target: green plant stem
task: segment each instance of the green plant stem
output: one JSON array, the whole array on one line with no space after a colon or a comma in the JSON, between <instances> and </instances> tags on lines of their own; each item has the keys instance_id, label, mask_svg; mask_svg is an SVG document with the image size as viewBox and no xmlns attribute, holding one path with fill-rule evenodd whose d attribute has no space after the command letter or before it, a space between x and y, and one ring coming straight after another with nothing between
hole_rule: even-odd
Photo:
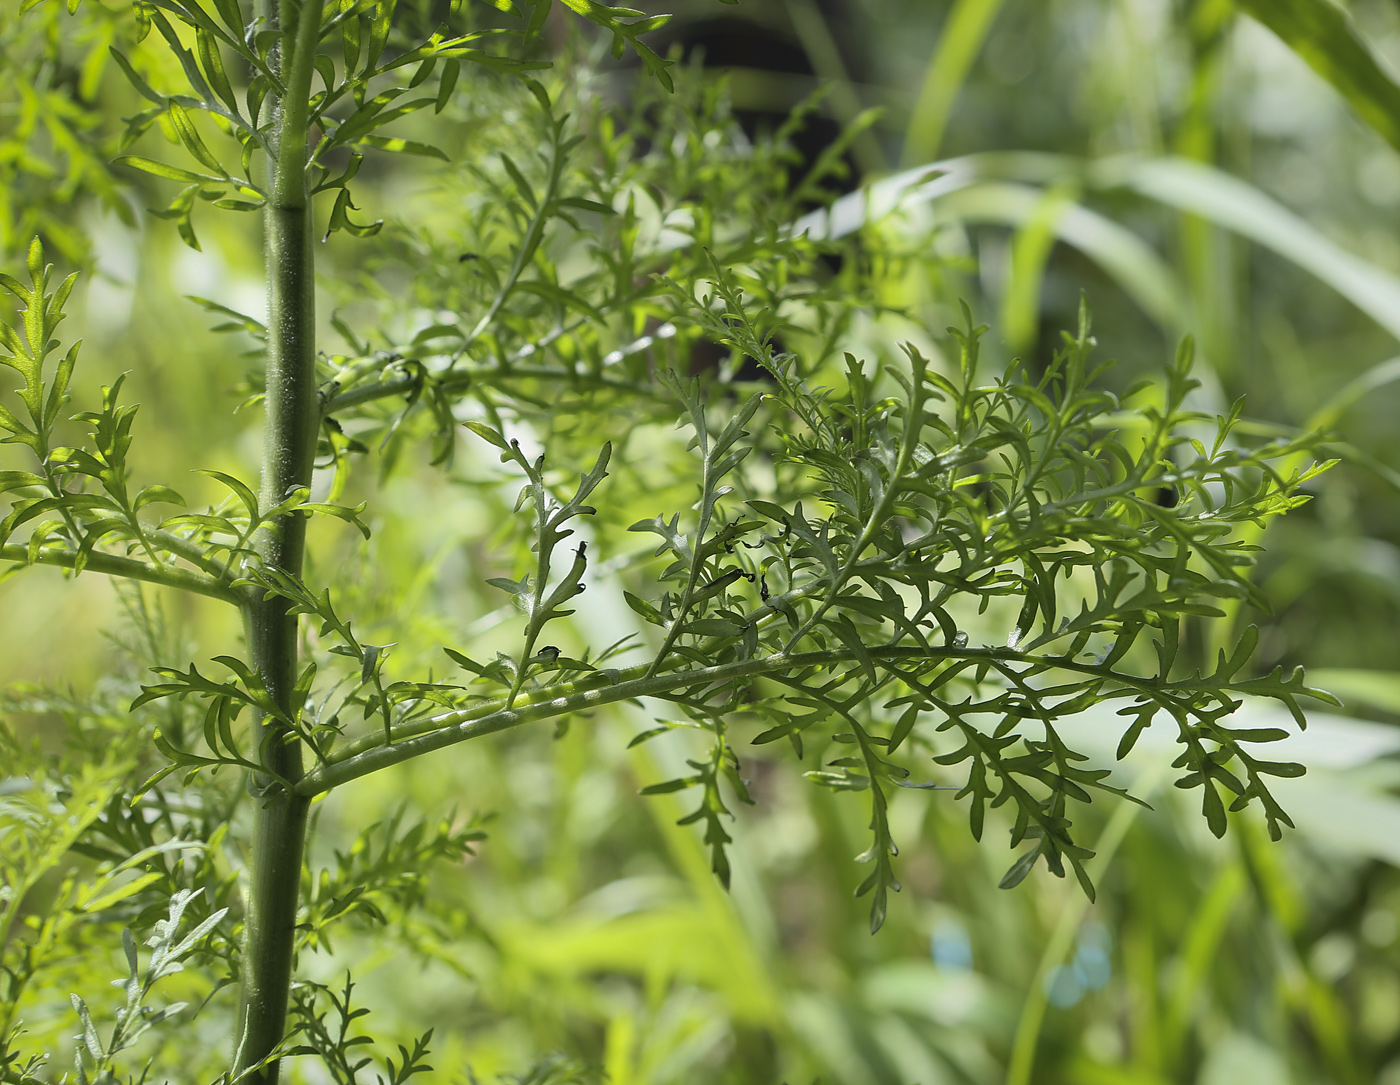
<instances>
[{"instance_id":1,"label":"green plant stem","mask_svg":"<svg viewBox=\"0 0 1400 1085\"><path fill-rule=\"evenodd\" d=\"M281 0L280 5L265 4L263 13L276 28L295 29L290 56L276 57L287 92L275 108L270 149L271 181L265 221L269 319L261 505L271 509L296 487L310 486L319 413L316 395L314 277L311 204L306 177L309 93L321 22L322 0ZM279 1064L269 1060L285 1033L308 806L307 798L255 777L249 787L259 799L255 812L242 963L242 991L234 1074L255 1085L277 1085ZM288 710L297 675L297 622L286 599L250 591L244 605L252 663L273 699ZM299 575L305 544L305 516L291 514L260 528L255 544L263 565ZM261 723L260 759L270 774L295 782L303 776L301 743L282 724L266 716Z\"/></svg>"},{"instance_id":2,"label":"green plant stem","mask_svg":"<svg viewBox=\"0 0 1400 1085\"><path fill-rule=\"evenodd\" d=\"M538 201L536 210L521 245L517 251L511 267L492 303L465 338L463 350L472 344L494 321L515 289L528 263L541 243L562 183L565 164L565 149L561 147L562 127L551 119L551 138L552 150L550 170L545 192Z\"/></svg>"},{"instance_id":3,"label":"green plant stem","mask_svg":"<svg viewBox=\"0 0 1400 1085\"><path fill-rule=\"evenodd\" d=\"M923 368L916 368L914 379L914 397L910 407L910 417L905 430L896 465L878 502L872 511L846 563L833 579L825 595L812 614L791 636L786 647L790 650L823 618L858 567L861 555L874 539L898 493L901 478L906 477L913 459L914 451L919 443L924 421Z\"/></svg>"},{"instance_id":4,"label":"green plant stem","mask_svg":"<svg viewBox=\"0 0 1400 1085\"><path fill-rule=\"evenodd\" d=\"M220 581L229 579L229 569L224 563L206 553L200 546L187 539L173 533L156 528L144 527L144 533L147 538L158 544L159 548L171 554L183 558ZM241 602L241 596L231 601Z\"/></svg>"},{"instance_id":5,"label":"green plant stem","mask_svg":"<svg viewBox=\"0 0 1400 1085\"><path fill-rule=\"evenodd\" d=\"M687 615L693 603L704 567L702 554L716 499L714 495L721 476L716 473L716 465L710 454L710 441L702 426L697 426L697 439L701 441L701 450L704 460L699 517L690 544L693 556L681 600L677 606L675 617L647 673L652 676L658 673L681 633Z\"/></svg>"},{"instance_id":6,"label":"green plant stem","mask_svg":"<svg viewBox=\"0 0 1400 1085\"><path fill-rule=\"evenodd\" d=\"M502 382L524 379L559 380L574 386L611 388L636 394L656 394L656 384L612 379L601 373L582 372L568 367L519 364L525 359L588 325L588 317L567 322L489 365L467 368L453 367L433 374L444 393L459 393L495 378ZM422 378L408 374L386 378L382 373L399 358L413 354L411 347L394 348L390 356L362 372L359 363L349 368L356 373L345 390L335 392L325 404L324 413L329 416L364 403L413 393ZM652 289L634 291L599 309L600 314L607 316L649 295ZM381 374L374 383L359 383L361 375ZM459 353L466 351L464 346L457 348Z\"/></svg>"},{"instance_id":7,"label":"green plant stem","mask_svg":"<svg viewBox=\"0 0 1400 1085\"><path fill-rule=\"evenodd\" d=\"M301 868L309 802L302 796L279 789L269 794L267 803L259 805L254 817L249 895L246 904L238 1043L234 1063L234 1077L252 1070L243 1081L264 1085L277 1085L279 1068L276 1060L260 1066L282 1041L285 1032L301 874Z\"/></svg>"},{"instance_id":8,"label":"green plant stem","mask_svg":"<svg viewBox=\"0 0 1400 1085\"><path fill-rule=\"evenodd\" d=\"M504 698L489 704L450 712L401 727L387 746L377 734L353 743L301 778L294 790L309 799L339 785L443 747L529 723L621 701L810 667L855 662L855 654L843 649L797 653L784 652L707 667L693 667L650 673L650 663L607 674L599 672L577 681L540 690L527 704L508 707ZM978 648L927 648L905 645L868 648L868 658L881 662L978 658L995 663L1051 663L1060 669L1106 677L1103 670L1067 657L1037 655L1008 649ZM1148 680L1114 672L1110 678L1124 689L1169 696L1174 690L1190 688L1191 683Z\"/></svg>"},{"instance_id":9,"label":"green plant stem","mask_svg":"<svg viewBox=\"0 0 1400 1085\"><path fill-rule=\"evenodd\" d=\"M244 597L232 588L200 573L169 565L155 566L129 558L97 552L89 553L84 563L84 568L91 571L181 589L236 604L244 602ZM79 556L73 551L41 550L32 558L32 563L73 569ZM28 546L7 545L0 548L0 560L23 565L31 563Z\"/></svg>"},{"instance_id":10,"label":"green plant stem","mask_svg":"<svg viewBox=\"0 0 1400 1085\"><path fill-rule=\"evenodd\" d=\"M505 385L512 381L531 380L558 381L572 388L587 389L603 388L639 395L656 395L654 387L637 382L612 379L604 375L574 371L561 367L506 364L429 374L438 379L439 387L448 394L457 394L473 387ZM369 402L411 394L420 383L421 377L405 376L356 385L336 395L326 403L325 414L330 415Z\"/></svg>"}]
</instances>

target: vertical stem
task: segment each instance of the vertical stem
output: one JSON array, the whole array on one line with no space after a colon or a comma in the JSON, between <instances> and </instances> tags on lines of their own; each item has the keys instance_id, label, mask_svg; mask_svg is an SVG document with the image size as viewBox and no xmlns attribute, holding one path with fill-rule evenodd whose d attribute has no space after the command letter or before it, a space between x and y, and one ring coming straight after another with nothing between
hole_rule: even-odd
<instances>
[{"instance_id":1,"label":"vertical stem","mask_svg":"<svg viewBox=\"0 0 1400 1085\"><path fill-rule=\"evenodd\" d=\"M315 379L314 269L310 199L306 182L307 118L311 77L324 0L264 0L261 11L269 26L289 33L273 54L287 93L275 106L265 218L265 255L268 289L268 338L261 502L264 510L279 503L295 488L310 485L318 420ZM242 988L234 1077L263 1062L285 1034L308 804L304 798L269 788L267 779L250 783L256 800L242 961ZM272 698L288 706L298 667L297 624L286 600L251 592L244 605L252 662ZM256 545L263 564L297 575L301 570L305 540L304 516L286 516L260 530ZM303 775L301 743L274 720L261 721L261 761L270 772L294 782ZM279 1067L274 1061L243 1079L256 1085L277 1085Z\"/></svg>"}]
</instances>

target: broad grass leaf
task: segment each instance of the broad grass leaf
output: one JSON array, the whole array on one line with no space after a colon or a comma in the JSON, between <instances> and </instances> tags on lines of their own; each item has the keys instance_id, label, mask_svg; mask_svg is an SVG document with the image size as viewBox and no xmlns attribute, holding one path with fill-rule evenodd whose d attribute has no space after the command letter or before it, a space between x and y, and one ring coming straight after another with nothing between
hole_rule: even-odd
<instances>
[{"instance_id":1,"label":"broad grass leaf","mask_svg":"<svg viewBox=\"0 0 1400 1085\"><path fill-rule=\"evenodd\" d=\"M1382 66L1343 8L1330 0L1237 0L1238 6L1277 35L1340 93L1364 120L1393 147L1400 149L1400 85Z\"/></svg>"}]
</instances>

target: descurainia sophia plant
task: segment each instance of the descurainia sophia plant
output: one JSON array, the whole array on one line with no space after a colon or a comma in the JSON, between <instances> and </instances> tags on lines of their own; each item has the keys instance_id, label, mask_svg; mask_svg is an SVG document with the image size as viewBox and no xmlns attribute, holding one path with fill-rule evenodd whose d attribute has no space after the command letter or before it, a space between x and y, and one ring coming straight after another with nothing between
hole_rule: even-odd
<instances>
[{"instance_id":1,"label":"descurainia sophia plant","mask_svg":"<svg viewBox=\"0 0 1400 1085\"><path fill-rule=\"evenodd\" d=\"M1325 466L1305 466L1306 440L1247 443L1236 429L1242 406L1217 419L1190 410L1192 347L1183 343L1160 394L1133 413L1097 384L1088 308L1041 373L1016 362L997 375L979 367L981 329L965 309L945 361L908 346L901 356L859 359L841 348L860 297L853 261L824 281L813 267L818 244L783 227L842 153L837 146L794 188L772 179L783 171L707 145L662 151L674 190L698 195L656 227L623 182L657 154L608 130L579 133L535 54L552 0L501 2L507 22L454 2L453 26L411 40L389 0L274 0L251 11L237 0L139 0L136 21L164 41L186 84L156 87L124 52L113 55L150 107L128 121L130 140L159 123L189 156L180 163L126 154L124 164L182 186L163 212L193 246L198 203L261 217L266 259L267 322L232 314L261 340L262 481L209 471L229 499L202 512L155 513L184 501L169 484L138 485L126 469L135 415L115 379L96 409L69 414L76 348L57 338L74 277L56 283L36 240L25 278L0 278L20 307L2 342L22 384L0 421L14 454L0 477L11 508L0 525L0 556L13 567L49 564L208 596L239 611L247 638L213 658L221 673L164 665L129 707L136 720L170 709L146 735L163 761L139 788L106 784L102 878L114 903L148 886L166 893L144 973L134 935L125 934L127 1003L106 1040L80 997L79 1080L116 1081L116 1056L179 1008L146 1009L151 986L203 947L241 994L224 1081L275 1082L284 1056L317 1055L334 1081L357 1081L352 986L293 985L297 951L315 947L368 883L392 893L393 869L468 850L480 832L447 826L376 847L374 833L335 876L303 879L311 801L388 766L498 732L626 702L670 705L639 743L680 728L704 737L687 773L645 791L690 793L715 875L727 885L730 804L751 801L730 734L736 720L762 722L754 741L821 756L808 779L869 801L870 927L878 930L898 881L887 807L893 788L933 788L931 757L982 835L988 808L1007 807L1018 855L1001 884L1014 887L1040 862L1094 894L1071 813L1097 791L1136 801L1061 736L1061 722L1099 703L1119 707L1122 757L1153 722L1176 730L1180 787L1198 790L1211 832L1224 834L1227 811L1259 802L1274 838L1288 822L1266 780L1304 771L1256 752L1285 732L1231 725L1243 696L1275 697L1303 724L1301 673L1247 677L1253 630L1205 673L1181 663L1182 621L1257 596L1237 528L1301 504L1299 488ZM337 602L337 585L307 576L307 520L336 517L369 536L366 507L340 504L354 460L375 442L395 452L426 425L442 463L465 426L519 479L530 564L491 579L523 612L523 641L483 661L444 645L462 679L388 680L388 646L365 643ZM474 279L423 287L456 316L379 347L337 320L349 353L331 353L316 338L315 238L377 231L356 218L350 185L371 150L447 157L435 146L380 134L392 121L450 105L474 68L526 89L541 151L523 166L503 150L480 209ZM650 635L642 662L623 663L628 645L594 645L572 658L547 641L598 572L587 539L626 448L596 443L588 420L620 415L675 421L688 433L695 502L656 510L630 529L656 538L654 578L631 578L623 599ZM663 19L586 0L564 0L671 89L670 68L638 38ZM190 788L221 768L246 775L247 788L189 838L172 812L172 774ZM168 853L206 850L244 803L253 818L245 892L200 860L169 864ZM32 953L12 976L1 1037L7 1080L39 1080L40 1060L22 1063L14 1023ZM385 1063L395 1084L427 1070L427 1036ZM693 373L679 348L703 339L730 349L730 361ZM6 950L28 886L17 884L0 901ZM587 271L560 275L557 253L568 244L587 254ZM989 614L1006 619L997 644L973 639ZM607 150L577 169L589 133ZM90 431L83 443L63 443L71 418ZM744 200L768 200L746 221Z\"/></svg>"}]
</instances>

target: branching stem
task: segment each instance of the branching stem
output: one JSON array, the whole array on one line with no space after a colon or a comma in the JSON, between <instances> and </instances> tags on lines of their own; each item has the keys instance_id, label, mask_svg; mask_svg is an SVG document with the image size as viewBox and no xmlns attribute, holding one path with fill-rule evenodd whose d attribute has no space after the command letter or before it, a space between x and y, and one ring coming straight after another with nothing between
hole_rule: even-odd
<instances>
[{"instance_id":1,"label":"branching stem","mask_svg":"<svg viewBox=\"0 0 1400 1085\"><path fill-rule=\"evenodd\" d=\"M442 714L401 728L387 746L377 734L349 746L302 778L295 791L309 798L343 784L437 749L528 723L641 697L658 696L729 681L856 661L854 653L843 649L797 653L784 652L707 667L691 667L651 673L651 664L643 664L609 674L600 671L583 679L540 690L528 703L507 707L505 699ZM1062 657L1031 654L1005 649L952 647L929 649L912 645L867 649L870 660L887 663L917 660L971 659L1052 666L1112 680L1125 689L1161 695L1180 683L1162 683L1115 672L1108 674L1101 668Z\"/></svg>"},{"instance_id":2,"label":"branching stem","mask_svg":"<svg viewBox=\"0 0 1400 1085\"><path fill-rule=\"evenodd\" d=\"M832 580L825 597L810 616L789 638L787 646L789 652L821 621L860 564L861 556L886 522L890 509L913 462L914 451L919 445L924 422L923 407L925 394L922 362L916 362L912 379L913 398L909 407L897 461L878 500L867 519L860 536L851 549L847 561Z\"/></svg>"}]
</instances>

